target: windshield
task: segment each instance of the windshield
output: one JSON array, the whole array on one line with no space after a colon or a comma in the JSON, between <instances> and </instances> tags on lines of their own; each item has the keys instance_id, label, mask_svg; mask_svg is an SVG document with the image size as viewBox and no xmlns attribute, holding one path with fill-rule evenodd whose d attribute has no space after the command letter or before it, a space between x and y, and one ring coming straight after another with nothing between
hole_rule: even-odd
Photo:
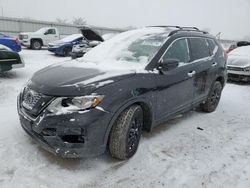
<instances>
[{"instance_id":1,"label":"windshield","mask_svg":"<svg viewBox=\"0 0 250 188\"><path fill-rule=\"evenodd\" d=\"M68 36L60 40L63 42L71 42L84 36L81 34L75 34Z\"/></svg>"},{"instance_id":2,"label":"windshield","mask_svg":"<svg viewBox=\"0 0 250 188\"><path fill-rule=\"evenodd\" d=\"M93 49L87 53L85 55L82 59L82 61L89 62L93 62L98 64L103 63L114 66L121 65L128 66L139 65L145 67L163 44L167 38L169 33L170 32L163 28L144 28L142 29L134 30L122 33L103 43Z\"/></svg>"},{"instance_id":3,"label":"windshield","mask_svg":"<svg viewBox=\"0 0 250 188\"><path fill-rule=\"evenodd\" d=\"M49 28L42 28L38 30L34 33L44 34Z\"/></svg>"}]
</instances>

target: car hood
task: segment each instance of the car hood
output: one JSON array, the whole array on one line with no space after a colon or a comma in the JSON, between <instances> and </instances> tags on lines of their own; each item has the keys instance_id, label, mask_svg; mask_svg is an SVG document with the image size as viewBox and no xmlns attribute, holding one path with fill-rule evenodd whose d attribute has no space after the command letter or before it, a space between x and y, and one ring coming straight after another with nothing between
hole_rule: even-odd
<instances>
[{"instance_id":1,"label":"car hood","mask_svg":"<svg viewBox=\"0 0 250 188\"><path fill-rule=\"evenodd\" d=\"M103 42L104 40L99 33L88 27L82 27L80 30L82 34L87 40L92 41L98 41Z\"/></svg>"},{"instance_id":2,"label":"car hood","mask_svg":"<svg viewBox=\"0 0 250 188\"><path fill-rule=\"evenodd\" d=\"M56 41L54 41L51 43L48 44L53 46L57 45L60 46L68 44L71 44L71 42L64 42L60 40Z\"/></svg>"},{"instance_id":3,"label":"car hood","mask_svg":"<svg viewBox=\"0 0 250 188\"><path fill-rule=\"evenodd\" d=\"M29 83L29 87L34 90L43 94L51 96L80 96L90 94L99 88L113 83L118 81L135 75L135 71L129 70L108 70L102 69L98 66L92 65L94 64L88 65L91 63L86 63L85 67L83 62L79 62L75 61L71 61L59 64L60 63L45 68L35 73L31 79L31 82Z\"/></svg>"},{"instance_id":4,"label":"car hood","mask_svg":"<svg viewBox=\"0 0 250 188\"><path fill-rule=\"evenodd\" d=\"M239 67L243 68L248 67L250 66L250 57L248 56L243 56L233 55L229 55L228 60L228 66Z\"/></svg>"}]
</instances>

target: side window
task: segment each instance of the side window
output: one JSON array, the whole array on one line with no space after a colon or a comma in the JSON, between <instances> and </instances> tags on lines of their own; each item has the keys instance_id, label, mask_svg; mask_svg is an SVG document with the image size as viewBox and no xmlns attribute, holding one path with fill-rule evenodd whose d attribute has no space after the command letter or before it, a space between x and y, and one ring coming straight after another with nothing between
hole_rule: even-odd
<instances>
[{"instance_id":1,"label":"side window","mask_svg":"<svg viewBox=\"0 0 250 188\"><path fill-rule=\"evenodd\" d=\"M46 32L49 34L56 34L56 33L55 29L50 29Z\"/></svg>"},{"instance_id":2,"label":"side window","mask_svg":"<svg viewBox=\"0 0 250 188\"><path fill-rule=\"evenodd\" d=\"M202 38L190 38L189 41L190 39L191 55L191 61L193 61L201 59L208 57L210 57L210 52L208 44L206 40Z\"/></svg>"},{"instance_id":3,"label":"side window","mask_svg":"<svg viewBox=\"0 0 250 188\"><path fill-rule=\"evenodd\" d=\"M169 59L176 59L180 61L180 63L188 63L190 59L189 56L189 51L187 41L186 39L180 39L176 41L170 46L170 47L163 57L163 62L166 62L168 58Z\"/></svg>"},{"instance_id":4,"label":"side window","mask_svg":"<svg viewBox=\"0 0 250 188\"><path fill-rule=\"evenodd\" d=\"M217 44L216 44L214 40L211 39L207 39L207 42L209 46L210 54L212 56L216 54L219 48Z\"/></svg>"}]
</instances>

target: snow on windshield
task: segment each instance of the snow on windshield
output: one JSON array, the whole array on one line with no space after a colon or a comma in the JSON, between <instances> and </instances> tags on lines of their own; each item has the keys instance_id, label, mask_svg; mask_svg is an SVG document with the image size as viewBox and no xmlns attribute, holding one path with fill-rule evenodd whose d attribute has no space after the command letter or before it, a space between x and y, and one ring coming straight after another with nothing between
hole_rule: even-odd
<instances>
[{"instance_id":1,"label":"snow on windshield","mask_svg":"<svg viewBox=\"0 0 250 188\"><path fill-rule=\"evenodd\" d=\"M246 56L250 57L250 46L245 46L243 47L239 47L229 53L229 56L233 55L238 56Z\"/></svg>"},{"instance_id":2,"label":"snow on windshield","mask_svg":"<svg viewBox=\"0 0 250 188\"><path fill-rule=\"evenodd\" d=\"M104 63L109 66L125 66L132 67L140 65L145 67L145 66L151 59L163 44L166 40L170 31L163 28L142 28L144 29L139 29L125 32L116 36L109 40L104 42L87 53L86 53L84 57L79 60L85 62L90 62L98 64L102 64Z\"/></svg>"},{"instance_id":3,"label":"snow on windshield","mask_svg":"<svg viewBox=\"0 0 250 188\"><path fill-rule=\"evenodd\" d=\"M60 41L65 42L70 42L80 38L84 36L81 34L74 34L69 36L68 36L60 40Z\"/></svg>"}]
</instances>

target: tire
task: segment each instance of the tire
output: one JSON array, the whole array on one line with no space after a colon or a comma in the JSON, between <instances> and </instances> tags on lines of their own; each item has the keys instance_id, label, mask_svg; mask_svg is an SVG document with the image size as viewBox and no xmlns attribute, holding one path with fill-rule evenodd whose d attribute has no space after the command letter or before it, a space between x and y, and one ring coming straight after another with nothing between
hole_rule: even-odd
<instances>
[{"instance_id":1,"label":"tire","mask_svg":"<svg viewBox=\"0 0 250 188\"><path fill-rule=\"evenodd\" d=\"M73 48L68 47L64 48L63 52L63 56L66 57L70 56L70 51L71 53L72 49Z\"/></svg>"},{"instance_id":2,"label":"tire","mask_svg":"<svg viewBox=\"0 0 250 188\"><path fill-rule=\"evenodd\" d=\"M111 130L109 141L109 150L112 157L115 158L122 160L128 159L132 157L136 152L138 147L141 135L143 124L143 112L142 108L138 105L133 105L121 113L120 115L113 126Z\"/></svg>"},{"instance_id":3,"label":"tire","mask_svg":"<svg viewBox=\"0 0 250 188\"><path fill-rule=\"evenodd\" d=\"M210 93L209 91L209 95L207 99L204 103L200 105L202 111L210 113L215 111L219 103L221 97L222 89L223 89L222 84L218 81L216 81L211 88Z\"/></svg>"},{"instance_id":4,"label":"tire","mask_svg":"<svg viewBox=\"0 0 250 188\"><path fill-rule=\"evenodd\" d=\"M42 44L41 41L37 40L33 40L31 44L31 48L35 50L40 50L42 48Z\"/></svg>"}]
</instances>

